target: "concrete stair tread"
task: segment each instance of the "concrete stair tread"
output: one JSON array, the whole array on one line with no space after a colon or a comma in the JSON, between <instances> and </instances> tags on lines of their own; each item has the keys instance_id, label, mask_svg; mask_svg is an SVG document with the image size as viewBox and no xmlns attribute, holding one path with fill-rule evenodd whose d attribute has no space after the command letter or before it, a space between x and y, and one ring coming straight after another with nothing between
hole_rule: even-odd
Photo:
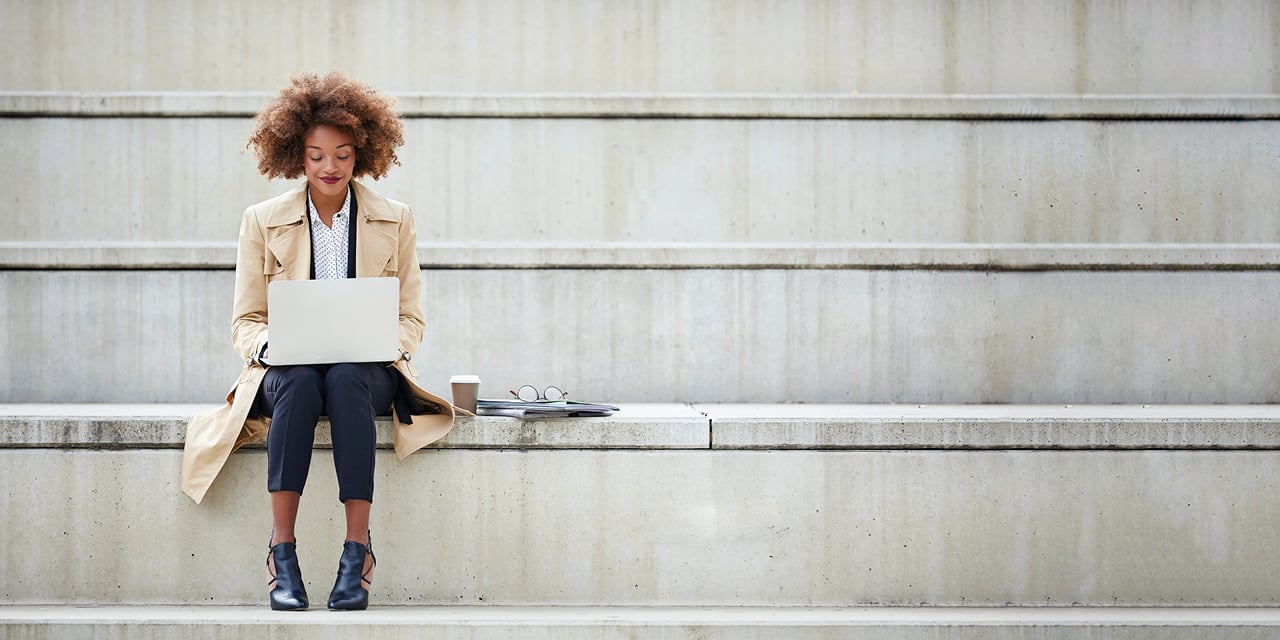
<instances>
[{"instance_id":1,"label":"concrete stair tread","mask_svg":"<svg viewBox=\"0 0 1280 640\"><path fill-rule=\"evenodd\" d=\"M931 421L956 420L1110 420L1117 421L1179 419L1204 419L1215 420L1232 419L1271 420L1280 419L1280 405L1257 404L1239 405L1204 404L1050 404L810 404L806 403L784 404L754 404L734 403L712 404L694 403L693 407L715 419L799 419L882 420L917 419Z\"/></svg>"},{"instance_id":2,"label":"concrete stair tread","mask_svg":"<svg viewBox=\"0 0 1280 640\"><path fill-rule=\"evenodd\" d=\"M273 612L265 607L189 606L36 607L0 605L0 630L8 630L6 637L38 637L39 632L53 632L58 637L91 637L103 630L128 628L131 634L187 632L189 637L249 637L269 626L275 634L292 629L309 637L337 637L358 627L364 637L402 637L402 633L462 633L467 638L553 637L558 638L707 638L966 637L975 632L991 638L1066 637L1175 637L1251 638L1255 632L1273 632L1280 627L1280 608L982 607L888 607L854 608L798 607L644 607L376 606L359 613L312 610L301 612Z\"/></svg>"},{"instance_id":3,"label":"concrete stair tread","mask_svg":"<svg viewBox=\"0 0 1280 640\"><path fill-rule=\"evenodd\" d=\"M515 269L741 268L764 269L982 268L987 269L1258 269L1280 267L1280 243L883 243L611 242L419 242L419 263L422 268ZM0 268L19 269L234 269L236 250L235 242L133 241L28 241L0 243Z\"/></svg>"},{"instance_id":4,"label":"concrete stair tread","mask_svg":"<svg viewBox=\"0 0 1280 640\"><path fill-rule=\"evenodd\" d=\"M506 417L460 417L451 433L435 446L439 448L633 448L656 449L709 448L708 419L683 403L655 403L651 404L617 404L620 410L610 417L522 419ZM0 446L37 447L177 448L184 442L187 419L196 412L216 407L211 404L85 404L0 404ZM392 418L382 416L378 421L378 441L381 448L392 447ZM315 443L322 448L330 447L327 419L323 419Z\"/></svg>"},{"instance_id":5,"label":"concrete stair tread","mask_svg":"<svg viewBox=\"0 0 1280 640\"><path fill-rule=\"evenodd\" d=\"M1280 607L907 607L806 607L800 606L762 607L530 606L472 605L450 606L373 606L363 613L331 612L321 607L302 612L276 613L264 606L168 605L124 606L0 605L0 624L39 621L62 623L109 622L220 624L232 623L251 624L331 624L337 621L364 624L495 624L539 625L595 623L661 625L789 624L856 625L878 624L956 626L1019 625L1056 625L1079 626L1108 625L1139 626L1155 625L1206 626L1251 624L1280 625Z\"/></svg>"},{"instance_id":6,"label":"concrete stair tread","mask_svg":"<svg viewBox=\"0 0 1280 640\"><path fill-rule=\"evenodd\" d=\"M623 403L616 415L605 418L566 418L527 420L499 417L459 418L454 429L436 448L786 449L1280 449L1280 405L1053 405L737 404ZM215 405L179 404L27 404L0 404L0 448L181 448L188 416ZM391 420L379 418L379 443L384 449L391 446ZM327 427L317 434L317 446L329 447Z\"/></svg>"},{"instance_id":7,"label":"concrete stair tread","mask_svg":"<svg viewBox=\"0 0 1280 640\"><path fill-rule=\"evenodd\" d=\"M210 403L197 404L191 403L0 403L0 418L29 417L93 417L116 418L143 417L164 417L185 419L197 412L213 408L218 405ZM682 403L623 403L614 405L621 409L612 417L624 417L638 419L698 418L702 415L689 405ZM497 417L483 417L484 421L508 421L513 419Z\"/></svg>"},{"instance_id":8,"label":"concrete stair tread","mask_svg":"<svg viewBox=\"0 0 1280 640\"><path fill-rule=\"evenodd\" d=\"M396 107L406 117L492 117L496 118L549 117L597 118L614 117L819 119L1134 119L1272 119L1280 117L1280 95L1254 94L1185 95L1173 94L1131 95L1083 94L889 94L615 93L398 93ZM88 116L93 117L253 117L272 96L271 92L9 92L0 92L0 115L28 117Z\"/></svg>"}]
</instances>

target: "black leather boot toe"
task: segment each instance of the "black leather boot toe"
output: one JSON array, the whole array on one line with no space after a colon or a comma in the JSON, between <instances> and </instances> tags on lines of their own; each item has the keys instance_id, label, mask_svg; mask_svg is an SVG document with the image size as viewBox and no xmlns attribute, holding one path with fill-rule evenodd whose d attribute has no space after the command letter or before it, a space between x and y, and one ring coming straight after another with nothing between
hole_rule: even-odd
<instances>
[{"instance_id":1,"label":"black leather boot toe","mask_svg":"<svg viewBox=\"0 0 1280 640\"><path fill-rule=\"evenodd\" d=\"M302 579L297 555L295 542L282 542L270 547L268 562L269 569L273 559L275 571L269 584L275 583L270 593L270 605L273 610L303 610L308 608L309 602Z\"/></svg>"},{"instance_id":2,"label":"black leather boot toe","mask_svg":"<svg viewBox=\"0 0 1280 640\"><path fill-rule=\"evenodd\" d=\"M344 544L334 587L328 601L328 608L332 610L363 610L367 608L369 593L366 585L371 586L370 574L377 561L370 546L347 540ZM373 559L369 572L364 571L366 555Z\"/></svg>"}]
</instances>

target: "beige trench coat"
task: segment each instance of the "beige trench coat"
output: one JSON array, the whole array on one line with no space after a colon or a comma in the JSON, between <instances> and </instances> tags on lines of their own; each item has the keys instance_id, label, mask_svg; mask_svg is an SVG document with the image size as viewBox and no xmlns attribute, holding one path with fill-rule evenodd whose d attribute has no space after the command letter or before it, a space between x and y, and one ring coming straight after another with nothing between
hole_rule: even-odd
<instances>
[{"instance_id":1,"label":"beige trench coat","mask_svg":"<svg viewBox=\"0 0 1280 640\"><path fill-rule=\"evenodd\" d=\"M312 247L307 223L306 182L289 192L246 209L242 218L237 259L232 335L235 352L246 363L221 407L194 415L188 423L182 467L182 490L199 504L232 452L244 445L265 438L271 419L249 414L266 370L256 359L267 339L267 285L272 279L308 279ZM452 427L455 411L450 403L420 387L410 359L422 340L423 326L420 271L416 251L415 220L408 206L385 198L357 182L352 183L357 204L356 277L397 277L400 281L399 347L402 357L393 364L411 391L411 422L404 423L395 415L394 448L400 459L445 436Z\"/></svg>"}]
</instances>

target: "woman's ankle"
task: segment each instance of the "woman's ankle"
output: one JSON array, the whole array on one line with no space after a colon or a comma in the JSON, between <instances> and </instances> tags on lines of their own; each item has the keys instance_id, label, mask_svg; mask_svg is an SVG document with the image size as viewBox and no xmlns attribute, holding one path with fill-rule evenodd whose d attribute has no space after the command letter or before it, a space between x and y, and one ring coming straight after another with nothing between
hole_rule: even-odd
<instances>
[{"instance_id":1,"label":"woman's ankle","mask_svg":"<svg viewBox=\"0 0 1280 640\"><path fill-rule=\"evenodd\" d=\"M291 533L287 535L279 533L273 533L270 540L270 546L273 547L281 543L292 543L296 544L296 537Z\"/></svg>"}]
</instances>

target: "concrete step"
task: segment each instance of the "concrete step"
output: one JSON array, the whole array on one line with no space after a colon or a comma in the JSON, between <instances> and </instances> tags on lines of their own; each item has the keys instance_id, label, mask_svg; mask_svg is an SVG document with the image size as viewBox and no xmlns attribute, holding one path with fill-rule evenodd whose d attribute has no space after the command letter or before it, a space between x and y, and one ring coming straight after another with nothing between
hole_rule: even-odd
<instances>
[{"instance_id":1,"label":"concrete step","mask_svg":"<svg viewBox=\"0 0 1280 640\"><path fill-rule=\"evenodd\" d=\"M269 612L265 607L0 607L0 632L15 640L98 638L106 637L155 638L182 637L194 640L275 636L346 639L354 634L377 639L434 637L450 640L598 640L609 639L646 640L799 640L842 639L953 640L983 638L994 640L1106 639L1141 640L1257 640L1273 637L1280 628L1280 609L1210 608L939 608L661 607L503 607L487 606L379 607L360 613L313 611L294 613Z\"/></svg>"},{"instance_id":2,"label":"concrete step","mask_svg":"<svg viewBox=\"0 0 1280 640\"><path fill-rule=\"evenodd\" d=\"M423 272L427 333L414 361L429 389L445 390L451 373L481 374L483 393L501 395L522 383L559 384L576 398L616 401L1027 403L1251 403L1280 401L1280 387L1269 373L1280 356L1280 329L1264 319L1280 316L1280 273L1273 270L1175 271L1028 271L861 269L443 269ZM233 279L232 271L9 271L0 278L0 312L8 336L0 362L0 402L209 402L221 398L241 368L228 340ZM27 366L55 359L74 366Z\"/></svg>"},{"instance_id":3,"label":"concrete step","mask_svg":"<svg viewBox=\"0 0 1280 640\"><path fill-rule=\"evenodd\" d=\"M368 6L286 0L265 9L251 0L230 0L213 5L144 1L109 9L94 2L61 2L53 5L5 0L3 40L11 52L41 51L41 56L0 56L0 86L31 90L274 90L298 70L341 67L381 87L401 91L571 91L1021 93L1275 93L1278 50L1272 3L1265 0L1234 0L1208 5L1194 0L1109 2L1033 3L987 0L941 5L930 0L845 2L838 0L748 3L725 0L698 0L674 4L657 0L603 4L551 0L513 5L502 0L424 5L410 0L391 0Z\"/></svg>"},{"instance_id":4,"label":"concrete step","mask_svg":"<svg viewBox=\"0 0 1280 640\"><path fill-rule=\"evenodd\" d=\"M1246 450L1280 448L1280 408L1268 405L886 405L622 403L617 414L604 418L519 420L502 417L461 417L452 432L432 446L437 449L765 449L876 450L880 449L995 450L1110 450ZM0 448L31 449L182 449L188 417L213 404L0 403ZM391 449L391 420L378 418L378 447ZM326 419L321 420L315 447L330 448ZM261 443L247 445L248 449L263 448Z\"/></svg>"},{"instance_id":5,"label":"concrete step","mask_svg":"<svg viewBox=\"0 0 1280 640\"><path fill-rule=\"evenodd\" d=\"M393 93L396 111L406 118L576 118L755 119L778 120L800 119L1087 120L1234 120L1275 119L1280 116L1276 94L1045 94L1033 93L993 94L750 93L454 93L428 92ZM0 90L0 112L9 117L45 117L252 118L277 94L273 91L197 91L65 92Z\"/></svg>"},{"instance_id":6,"label":"concrete step","mask_svg":"<svg viewBox=\"0 0 1280 640\"><path fill-rule=\"evenodd\" d=\"M627 406L612 420L573 419L540 423L497 418L464 420L442 445L397 463L391 451L380 452L373 529L380 565L373 596L377 605L752 606L1268 606L1277 601L1275 530L1280 524L1280 409L1274 406L1130 407L758 407L699 405L690 408ZM11 553L0 554L0 601L12 605L261 604L268 513L262 449L236 453L201 506L178 492L180 415L191 408L24 407L4 409L0 450L0 509L24 519L4 532ZM300 555L311 592L327 589L342 533L329 453L317 450L299 524ZM653 420L653 429L627 427Z\"/></svg>"},{"instance_id":7,"label":"concrete step","mask_svg":"<svg viewBox=\"0 0 1280 640\"><path fill-rule=\"evenodd\" d=\"M739 98L730 105L766 112L799 111L796 118L744 119L736 117L618 117L428 117L408 119L401 166L375 187L414 208L423 242L968 243L1274 243L1280 241L1280 221L1270 214L1280 197L1280 120L1240 120L1230 111L1219 120L993 120L963 102L948 112L928 114L937 104L917 105L896 120L890 110L868 114L849 106L850 114L816 118L804 108L758 108L754 98ZM12 178L11 205L33 213L6 229L0 240L11 242L225 242L235 240L242 209L289 187L263 180L242 150L253 121L246 117L153 117L144 112L128 117L0 117L0 137L34 152L0 159L0 171ZM1072 113L1073 106L1044 99L1041 108ZM1124 104L1104 106L1114 117L1133 118ZM1030 100L1016 97L1003 109L1015 111ZM109 192L129 192L128 198L101 198ZM1278 110L1272 98L1262 115Z\"/></svg>"},{"instance_id":8,"label":"concrete step","mask_svg":"<svg viewBox=\"0 0 1280 640\"><path fill-rule=\"evenodd\" d=\"M579 419L550 419L524 420L502 417L461 417L453 430L432 447L438 449L704 449L711 448L710 418L688 404L620 404L621 411L612 416L595 418L586 422L591 429L576 429L585 423ZM212 404L191 404L9 403L0 405L0 448L35 449L182 449L189 416L216 406ZM391 417L377 418L378 448L392 449ZM1266 431L1266 413L1245 412L1235 418ZM1158 410L1138 412L1138 423L1161 422L1170 416ZM316 448L331 448L326 417L317 433ZM1222 434L1209 442L1198 442L1190 446L1223 446L1230 449L1231 435ZM250 449L264 449L264 443L245 445ZM1180 415L1190 408L1176 408L1171 415Z\"/></svg>"},{"instance_id":9,"label":"concrete step","mask_svg":"<svg viewBox=\"0 0 1280 640\"><path fill-rule=\"evenodd\" d=\"M876 269L1021 271L1106 270L1223 270L1230 271L1267 270L1280 267L1280 243L1230 244L1007 244L985 243L930 244L880 243L647 243L625 242L421 242L417 245L421 269L521 269L544 270L579 269ZM80 241L22 242L0 242L0 269L17 270L218 270L235 268L236 242Z\"/></svg>"}]
</instances>

